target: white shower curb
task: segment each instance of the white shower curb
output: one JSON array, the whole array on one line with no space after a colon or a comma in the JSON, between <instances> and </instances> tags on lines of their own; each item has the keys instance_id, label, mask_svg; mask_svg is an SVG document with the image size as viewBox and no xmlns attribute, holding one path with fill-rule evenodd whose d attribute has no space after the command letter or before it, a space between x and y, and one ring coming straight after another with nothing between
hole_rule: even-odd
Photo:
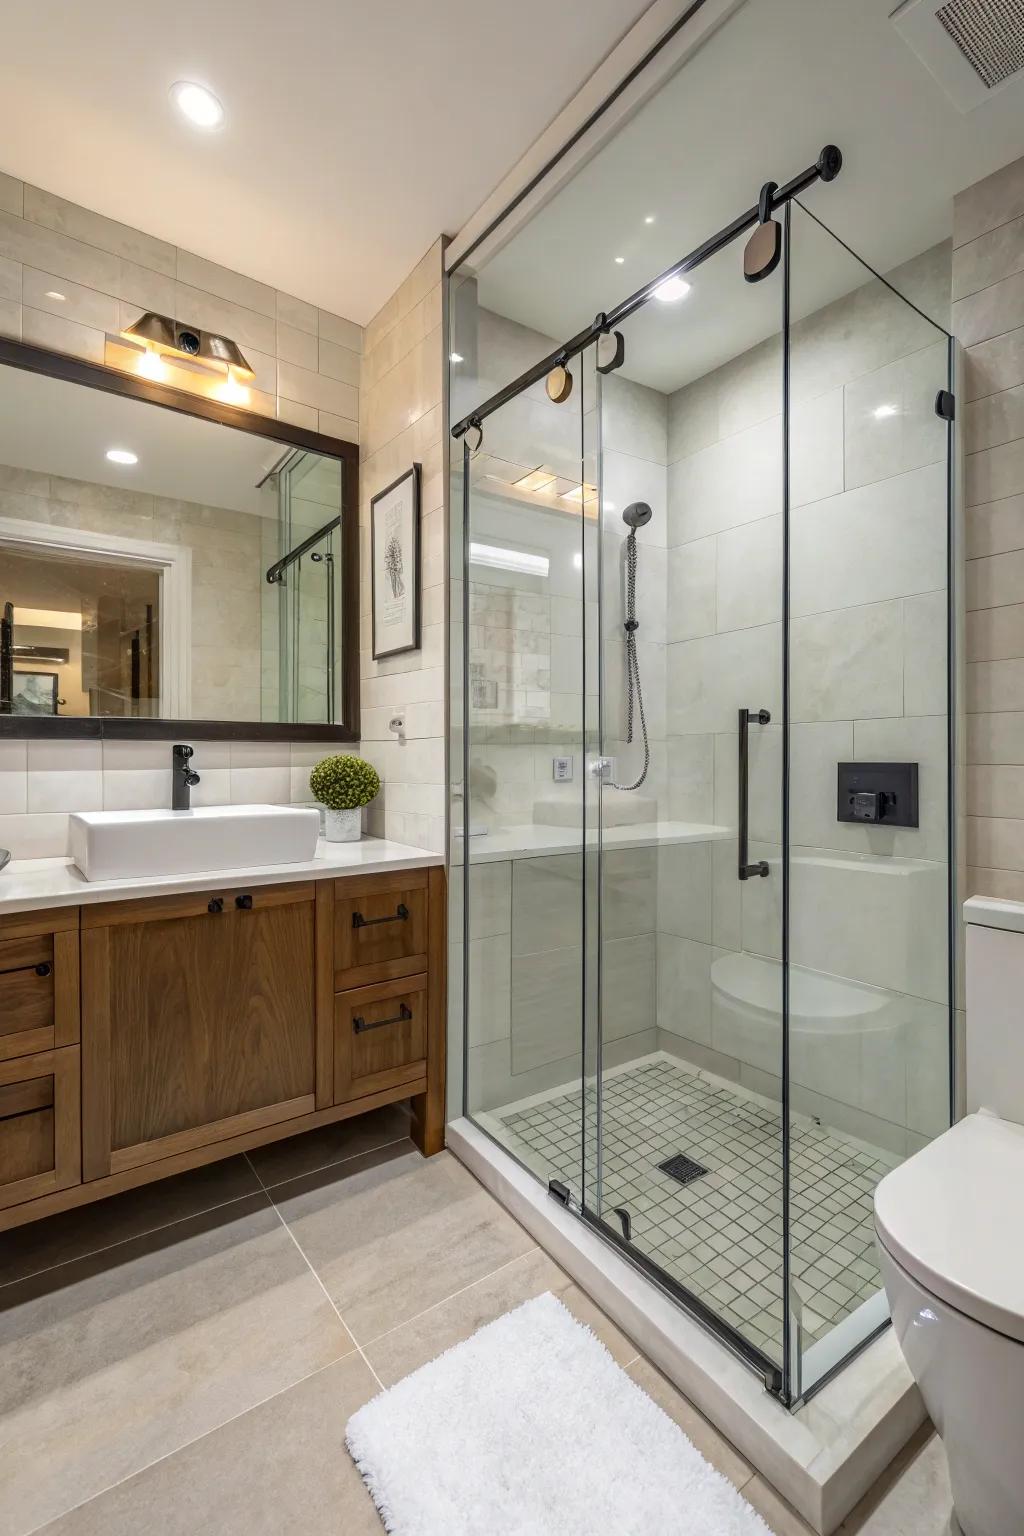
<instances>
[{"instance_id":1,"label":"white shower curb","mask_svg":"<svg viewBox=\"0 0 1024 1536\"><path fill-rule=\"evenodd\" d=\"M447 1127L447 1147L728 1439L821 1536L830 1536L926 1418L921 1397L901 1354L892 1329L887 1330L800 1409L790 1413L765 1391L761 1381L713 1336L578 1219L548 1195L542 1184L471 1122L463 1117Z\"/></svg>"}]
</instances>

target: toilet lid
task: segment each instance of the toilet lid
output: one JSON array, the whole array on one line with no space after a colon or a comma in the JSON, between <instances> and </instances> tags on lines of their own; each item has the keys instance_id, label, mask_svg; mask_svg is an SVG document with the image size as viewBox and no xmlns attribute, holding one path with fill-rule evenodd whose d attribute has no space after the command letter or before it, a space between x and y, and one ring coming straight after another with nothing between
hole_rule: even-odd
<instances>
[{"instance_id":1,"label":"toilet lid","mask_svg":"<svg viewBox=\"0 0 1024 1536\"><path fill-rule=\"evenodd\" d=\"M875 1191L875 1223L879 1240L893 1258L926 1290L983 1325L1024 1342L1024 1127L983 1112L968 1116L886 1176Z\"/></svg>"}]
</instances>

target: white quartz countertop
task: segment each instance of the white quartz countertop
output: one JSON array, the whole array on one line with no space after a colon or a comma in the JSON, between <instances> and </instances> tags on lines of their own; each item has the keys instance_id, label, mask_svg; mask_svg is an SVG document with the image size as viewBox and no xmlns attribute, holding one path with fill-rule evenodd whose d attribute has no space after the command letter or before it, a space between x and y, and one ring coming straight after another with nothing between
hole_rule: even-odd
<instances>
[{"instance_id":1,"label":"white quartz countertop","mask_svg":"<svg viewBox=\"0 0 1024 1536\"><path fill-rule=\"evenodd\" d=\"M582 843L582 828L531 823L511 827L499 828L471 836L469 840L469 859L472 864L580 852ZM604 850L622 849L719 840L732 836L729 828L717 825L667 821L615 826L604 829L599 840ZM588 834L592 847L598 844L597 828L590 828Z\"/></svg>"},{"instance_id":2,"label":"white quartz countertop","mask_svg":"<svg viewBox=\"0 0 1024 1536\"><path fill-rule=\"evenodd\" d=\"M331 843L319 839L312 861L223 869L182 875L87 881L69 858L12 860L0 874L0 914L65 905L84 905L129 898L179 893L245 883L274 884L355 874L383 873L396 868L423 868L444 864L444 856L391 841L365 836L357 843Z\"/></svg>"}]
</instances>

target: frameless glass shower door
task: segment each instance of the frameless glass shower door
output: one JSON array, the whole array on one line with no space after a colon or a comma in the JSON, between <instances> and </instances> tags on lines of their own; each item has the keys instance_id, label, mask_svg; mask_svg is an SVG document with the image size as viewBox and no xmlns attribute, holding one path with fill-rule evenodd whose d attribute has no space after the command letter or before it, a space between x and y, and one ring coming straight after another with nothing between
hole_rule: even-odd
<instances>
[{"instance_id":1,"label":"frameless glass shower door","mask_svg":"<svg viewBox=\"0 0 1024 1536\"><path fill-rule=\"evenodd\" d=\"M702 1314L727 1324L741 1353L776 1384L783 1364L783 1062L782 929L783 288L780 274L756 284L742 282L736 248L726 247L688 277L689 289L670 299L653 295L623 325L624 369L600 378L601 601L600 798L600 1051L593 1210L640 1263ZM666 357L717 357L724 330L752 342L750 373L730 363L702 372L686 387L666 393L646 383ZM739 1057L747 1056L748 1081L740 1082Z\"/></svg>"},{"instance_id":2,"label":"frameless glass shower door","mask_svg":"<svg viewBox=\"0 0 1024 1536\"><path fill-rule=\"evenodd\" d=\"M461 422L453 487L461 581L453 585L457 731L454 735L452 977L462 1025L465 1111L565 1203L741 1356L785 1402L799 1401L886 1323L886 1307L874 1258L872 1192L885 1171L950 1122L953 961L950 338L927 315L941 312L941 261L928 252L884 281L795 200L777 210L779 262L744 282L742 225L709 242L670 284L650 282L609 334L543 355L543 338L486 320L512 356L544 362L488 400ZM467 356L473 339L457 331L453 351Z\"/></svg>"}]
</instances>

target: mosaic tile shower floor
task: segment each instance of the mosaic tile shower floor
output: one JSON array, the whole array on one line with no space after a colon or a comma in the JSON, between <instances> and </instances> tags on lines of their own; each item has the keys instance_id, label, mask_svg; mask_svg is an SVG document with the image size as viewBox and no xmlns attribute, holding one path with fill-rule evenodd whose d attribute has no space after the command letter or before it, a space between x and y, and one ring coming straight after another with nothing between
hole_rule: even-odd
<instances>
[{"instance_id":1,"label":"mosaic tile shower floor","mask_svg":"<svg viewBox=\"0 0 1024 1536\"><path fill-rule=\"evenodd\" d=\"M782 1358L782 1292L781 1138L779 1106L673 1061L650 1059L607 1076L603 1093L604 1215L614 1223L613 1207L625 1206L631 1214L633 1244L773 1358ZM793 1272L807 1341L818 1340L880 1288L872 1223L872 1196L877 1182L899 1160L803 1119L793 1124L791 1146ZM531 1105L494 1114L514 1152L579 1191L579 1088ZM706 1166L708 1173L685 1185L658 1169L658 1163L680 1152Z\"/></svg>"}]
</instances>

